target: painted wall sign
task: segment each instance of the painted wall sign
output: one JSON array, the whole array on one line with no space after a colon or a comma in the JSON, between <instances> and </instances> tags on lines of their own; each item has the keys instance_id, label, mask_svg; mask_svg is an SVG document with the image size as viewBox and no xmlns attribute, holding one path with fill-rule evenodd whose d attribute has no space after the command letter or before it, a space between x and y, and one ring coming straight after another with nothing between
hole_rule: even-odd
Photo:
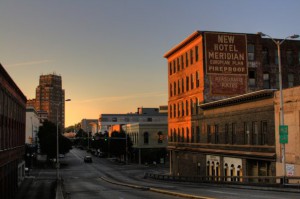
<instances>
[{"instance_id":1,"label":"painted wall sign","mask_svg":"<svg viewBox=\"0 0 300 199\"><path fill-rule=\"evenodd\" d=\"M248 74L247 69L247 40L246 35L242 34L235 34L213 33L205 33L206 62L206 74L229 74L244 75Z\"/></svg>"}]
</instances>

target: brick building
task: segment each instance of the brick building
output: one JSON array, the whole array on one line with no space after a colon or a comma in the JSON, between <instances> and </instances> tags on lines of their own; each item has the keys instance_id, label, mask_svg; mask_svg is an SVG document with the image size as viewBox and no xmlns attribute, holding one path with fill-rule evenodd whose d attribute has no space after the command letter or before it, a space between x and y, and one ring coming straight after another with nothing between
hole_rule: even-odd
<instances>
[{"instance_id":1,"label":"brick building","mask_svg":"<svg viewBox=\"0 0 300 199\"><path fill-rule=\"evenodd\" d=\"M25 164L24 160L25 148L25 126L26 104L26 98L22 92L15 83L0 63L0 199L7 199L15 197L16 191L18 186L24 177L24 170Z\"/></svg>"},{"instance_id":2,"label":"brick building","mask_svg":"<svg viewBox=\"0 0 300 199\"><path fill-rule=\"evenodd\" d=\"M263 176L275 176L275 165L276 161L275 150L275 134L274 107L273 102L274 94L274 90L263 90L200 105L201 110L197 118L200 133L197 138L198 141L193 143L180 142L180 137L174 133L170 147L172 159L171 166L173 175L202 176ZM180 164L180 162L185 162L185 164Z\"/></svg>"},{"instance_id":3,"label":"brick building","mask_svg":"<svg viewBox=\"0 0 300 199\"><path fill-rule=\"evenodd\" d=\"M196 145L202 142L201 137L202 131L204 127L200 121L202 117L199 117L203 112L199 105L240 95L264 89L278 89L279 85L277 48L272 40L264 38L256 34L231 33L202 31L196 31L170 50L164 56L168 62L168 91L169 95L168 104L169 108L168 123L169 149L171 154L176 153L182 150L177 148L182 144ZM283 81L283 88L293 87L300 84L300 41L286 40L281 46L282 73ZM171 172L175 175L184 175L184 173L175 171L174 163L171 167ZM170 155L175 159L177 156ZM269 168L274 167L270 164Z\"/></svg>"},{"instance_id":4,"label":"brick building","mask_svg":"<svg viewBox=\"0 0 300 199\"><path fill-rule=\"evenodd\" d=\"M60 75L52 74L47 75L41 75L39 80L39 84L36 89L36 98L28 100L27 106L33 106L37 112L41 120L42 121L46 119L50 121L56 125L58 118L58 123L60 127L61 132L63 132L65 125L65 91L62 87L62 79Z\"/></svg>"}]
</instances>

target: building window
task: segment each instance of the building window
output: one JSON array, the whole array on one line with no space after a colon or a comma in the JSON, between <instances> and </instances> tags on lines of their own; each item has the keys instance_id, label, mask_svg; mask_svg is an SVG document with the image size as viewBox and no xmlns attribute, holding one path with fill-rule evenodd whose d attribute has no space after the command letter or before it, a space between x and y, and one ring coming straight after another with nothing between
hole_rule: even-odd
<instances>
[{"instance_id":1,"label":"building window","mask_svg":"<svg viewBox=\"0 0 300 199\"><path fill-rule=\"evenodd\" d=\"M191 142L194 143L195 133L195 128L193 126L191 129L192 133L191 134Z\"/></svg>"},{"instance_id":2,"label":"building window","mask_svg":"<svg viewBox=\"0 0 300 199\"><path fill-rule=\"evenodd\" d=\"M147 122L152 122L152 118L147 118Z\"/></svg>"},{"instance_id":3,"label":"building window","mask_svg":"<svg viewBox=\"0 0 300 199\"><path fill-rule=\"evenodd\" d=\"M199 72L198 70L196 73L196 87L198 88L200 85Z\"/></svg>"},{"instance_id":4,"label":"building window","mask_svg":"<svg viewBox=\"0 0 300 199\"><path fill-rule=\"evenodd\" d=\"M274 55L275 59L274 61L276 65L278 65L278 50L276 48L274 54L275 52L275 57Z\"/></svg>"},{"instance_id":5,"label":"building window","mask_svg":"<svg viewBox=\"0 0 300 199\"><path fill-rule=\"evenodd\" d=\"M186 115L189 115L189 107L188 100L186 100L186 108L185 106L186 110Z\"/></svg>"},{"instance_id":6,"label":"building window","mask_svg":"<svg viewBox=\"0 0 300 199\"><path fill-rule=\"evenodd\" d=\"M176 105L174 103L173 108L174 118L176 118Z\"/></svg>"},{"instance_id":7,"label":"building window","mask_svg":"<svg viewBox=\"0 0 300 199\"><path fill-rule=\"evenodd\" d=\"M199 126L196 126L196 142L199 143L200 141L200 130Z\"/></svg>"},{"instance_id":8,"label":"building window","mask_svg":"<svg viewBox=\"0 0 300 199\"><path fill-rule=\"evenodd\" d=\"M263 88L266 89L270 89L270 82L269 73L264 73L263 76Z\"/></svg>"},{"instance_id":9,"label":"building window","mask_svg":"<svg viewBox=\"0 0 300 199\"><path fill-rule=\"evenodd\" d=\"M172 62L169 62L169 72L171 76L172 74Z\"/></svg>"},{"instance_id":10,"label":"building window","mask_svg":"<svg viewBox=\"0 0 300 199\"><path fill-rule=\"evenodd\" d=\"M269 63L269 57L268 48L263 48L262 53L262 59L263 65L268 65Z\"/></svg>"},{"instance_id":11,"label":"building window","mask_svg":"<svg viewBox=\"0 0 300 199\"><path fill-rule=\"evenodd\" d=\"M177 136L176 129L173 130L174 136L173 140L174 138L174 142L177 142Z\"/></svg>"},{"instance_id":12,"label":"building window","mask_svg":"<svg viewBox=\"0 0 300 199\"><path fill-rule=\"evenodd\" d=\"M181 113L182 111L182 116L184 116L184 102L182 100L181 105L181 111L182 109Z\"/></svg>"},{"instance_id":13,"label":"building window","mask_svg":"<svg viewBox=\"0 0 300 199\"><path fill-rule=\"evenodd\" d=\"M254 71L249 71L249 75L248 73L249 79L249 86L251 87L255 87L256 85L256 72Z\"/></svg>"},{"instance_id":14,"label":"building window","mask_svg":"<svg viewBox=\"0 0 300 199\"><path fill-rule=\"evenodd\" d=\"M184 62L183 55L181 55L181 68L184 69Z\"/></svg>"},{"instance_id":15,"label":"building window","mask_svg":"<svg viewBox=\"0 0 300 199\"><path fill-rule=\"evenodd\" d=\"M195 46L195 51L196 63L198 61L199 57L198 52L199 54L198 50L198 46Z\"/></svg>"},{"instance_id":16,"label":"building window","mask_svg":"<svg viewBox=\"0 0 300 199\"><path fill-rule=\"evenodd\" d=\"M190 142L190 134L189 136L190 132L189 134L189 129L190 128L186 127L186 142Z\"/></svg>"},{"instance_id":17,"label":"building window","mask_svg":"<svg viewBox=\"0 0 300 199\"><path fill-rule=\"evenodd\" d=\"M181 142L184 142L185 141L184 132L184 128L182 128L181 137Z\"/></svg>"},{"instance_id":18,"label":"building window","mask_svg":"<svg viewBox=\"0 0 300 199\"><path fill-rule=\"evenodd\" d=\"M177 108L178 114L177 112L177 117L180 117L180 103L178 103Z\"/></svg>"},{"instance_id":19,"label":"building window","mask_svg":"<svg viewBox=\"0 0 300 199\"><path fill-rule=\"evenodd\" d=\"M215 144L218 144L219 142L219 132L218 125L215 125L214 129L215 127L214 131L215 129Z\"/></svg>"},{"instance_id":20,"label":"building window","mask_svg":"<svg viewBox=\"0 0 300 199\"><path fill-rule=\"evenodd\" d=\"M174 91L174 97L176 94L176 88L177 90L176 86L176 82L174 82L174 89L173 87Z\"/></svg>"},{"instance_id":21,"label":"building window","mask_svg":"<svg viewBox=\"0 0 300 199\"><path fill-rule=\"evenodd\" d=\"M250 130L249 123L245 122L244 125L244 144L249 145L250 145Z\"/></svg>"},{"instance_id":22,"label":"building window","mask_svg":"<svg viewBox=\"0 0 300 199\"><path fill-rule=\"evenodd\" d=\"M169 107L170 113L169 114L171 119L172 117L172 105L170 105L170 109Z\"/></svg>"},{"instance_id":23,"label":"building window","mask_svg":"<svg viewBox=\"0 0 300 199\"><path fill-rule=\"evenodd\" d=\"M197 97L196 99L195 108L196 110L196 114L198 114L199 108L198 109L199 101Z\"/></svg>"},{"instance_id":24,"label":"building window","mask_svg":"<svg viewBox=\"0 0 300 199\"><path fill-rule=\"evenodd\" d=\"M195 88L194 87L194 76L195 75L191 74L191 89Z\"/></svg>"},{"instance_id":25,"label":"building window","mask_svg":"<svg viewBox=\"0 0 300 199\"><path fill-rule=\"evenodd\" d=\"M264 121L262 123L262 129L261 142L262 146L263 145L267 144L266 137L267 139L267 123L268 122Z\"/></svg>"},{"instance_id":26,"label":"building window","mask_svg":"<svg viewBox=\"0 0 300 199\"><path fill-rule=\"evenodd\" d=\"M148 132L144 132L144 144L149 144L149 133Z\"/></svg>"},{"instance_id":27,"label":"building window","mask_svg":"<svg viewBox=\"0 0 300 199\"><path fill-rule=\"evenodd\" d=\"M113 119L112 117L112 122L117 122L117 118L115 116Z\"/></svg>"},{"instance_id":28,"label":"building window","mask_svg":"<svg viewBox=\"0 0 300 199\"><path fill-rule=\"evenodd\" d=\"M181 83L180 85L180 80L178 80L178 95L179 95L181 91L180 89Z\"/></svg>"},{"instance_id":29,"label":"building window","mask_svg":"<svg viewBox=\"0 0 300 199\"><path fill-rule=\"evenodd\" d=\"M276 88L279 89L279 74L276 74Z\"/></svg>"},{"instance_id":30,"label":"building window","mask_svg":"<svg viewBox=\"0 0 300 199\"><path fill-rule=\"evenodd\" d=\"M177 71L180 71L180 60L181 59L177 58Z\"/></svg>"},{"instance_id":31,"label":"building window","mask_svg":"<svg viewBox=\"0 0 300 199\"><path fill-rule=\"evenodd\" d=\"M247 45L248 55L248 61L254 61L255 59L255 52L254 45L253 44L249 44Z\"/></svg>"},{"instance_id":32,"label":"building window","mask_svg":"<svg viewBox=\"0 0 300 199\"><path fill-rule=\"evenodd\" d=\"M176 60L174 58L173 63L173 72L176 73Z\"/></svg>"},{"instance_id":33,"label":"building window","mask_svg":"<svg viewBox=\"0 0 300 199\"><path fill-rule=\"evenodd\" d=\"M252 126L252 130L253 134L252 143L253 145L257 145L258 143L258 126L257 122L253 122Z\"/></svg>"},{"instance_id":34,"label":"building window","mask_svg":"<svg viewBox=\"0 0 300 199\"><path fill-rule=\"evenodd\" d=\"M164 143L163 142L163 135L161 131L160 131L157 133L158 137L158 144Z\"/></svg>"},{"instance_id":35,"label":"building window","mask_svg":"<svg viewBox=\"0 0 300 199\"><path fill-rule=\"evenodd\" d=\"M232 144L236 144L236 124L234 123L232 123Z\"/></svg>"},{"instance_id":36,"label":"building window","mask_svg":"<svg viewBox=\"0 0 300 199\"><path fill-rule=\"evenodd\" d=\"M186 52L186 67L188 67L188 61L189 63L188 58L188 52Z\"/></svg>"},{"instance_id":37,"label":"building window","mask_svg":"<svg viewBox=\"0 0 300 199\"><path fill-rule=\"evenodd\" d=\"M288 87L293 87L294 85L294 75L290 73L289 75L288 73Z\"/></svg>"},{"instance_id":38,"label":"building window","mask_svg":"<svg viewBox=\"0 0 300 199\"><path fill-rule=\"evenodd\" d=\"M183 94L184 90L184 79L182 77L181 81L182 85L181 86L181 91Z\"/></svg>"},{"instance_id":39,"label":"building window","mask_svg":"<svg viewBox=\"0 0 300 199\"><path fill-rule=\"evenodd\" d=\"M189 91L189 78L190 77L186 76L186 91Z\"/></svg>"},{"instance_id":40,"label":"building window","mask_svg":"<svg viewBox=\"0 0 300 199\"><path fill-rule=\"evenodd\" d=\"M207 125L207 143L211 143L211 129L210 125Z\"/></svg>"},{"instance_id":41,"label":"building window","mask_svg":"<svg viewBox=\"0 0 300 199\"><path fill-rule=\"evenodd\" d=\"M225 139L225 144L228 144L229 142L229 125L227 124L225 124L225 137L224 141Z\"/></svg>"},{"instance_id":42,"label":"building window","mask_svg":"<svg viewBox=\"0 0 300 199\"><path fill-rule=\"evenodd\" d=\"M191 115L195 114L194 113L194 104L192 99L191 98L190 103Z\"/></svg>"},{"instance_id":43,"label":"building window","mask_svg":"<svg viewBox=\"0 0 300 199\"><path fill-rule=\"evenodd\" d=\"M190 62L192 66L193 63L193 50L190 50Z\"/></svg>"},{"instance_id":44,"label":"building window","mask_svg":"<svg viewBox=\"0 0 300 199\"><path fill-rule=\"evenodd\" d=\"M300 50L298 53L298 64L300 64Z\"/></svg>"},{"instance_id":45,"label":"building window","mask_svg":"<svg viewBox=\"0 0 300 199\"><path fill-rule=\"evenodd\" d=\"M170 96L171 98L173 94L172 89L172 84L170 84Z\"/></svg>"},{"instance_id":46,"label":"building window","mask_svg":"<svg viewBox=\"0 0 300 199\"><path fill-rule=\"evenodd\" d=\"M286 51L287 64L288 66L292 66L293 64L293 52L290 50Z\"/></svg>"}]
</instances>

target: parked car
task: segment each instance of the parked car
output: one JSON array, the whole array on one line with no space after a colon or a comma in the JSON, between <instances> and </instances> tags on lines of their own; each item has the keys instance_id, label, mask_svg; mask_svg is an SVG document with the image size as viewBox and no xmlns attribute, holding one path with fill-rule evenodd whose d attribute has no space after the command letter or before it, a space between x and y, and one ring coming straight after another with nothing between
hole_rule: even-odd
<instances>
[{"instance_id":1,"label":"parked car","mask_svg":"<svg viewBox=\"0 0 300 199\"><path fill-rule=\"evenodd\" d=\"M90 156L85 156L84 158L84 162L87 163L92 163L92 157Z\"/></svg>"}]
</instances>

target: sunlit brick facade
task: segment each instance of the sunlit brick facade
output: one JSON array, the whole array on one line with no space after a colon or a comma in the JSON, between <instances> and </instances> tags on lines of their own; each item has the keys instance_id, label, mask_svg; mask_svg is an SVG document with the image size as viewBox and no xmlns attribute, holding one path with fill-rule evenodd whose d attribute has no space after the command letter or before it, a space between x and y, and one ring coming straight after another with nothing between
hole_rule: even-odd
<instances>
[{"instance_id":1,"label":"sunlit brick facade","mask_svg":"<svg viewBox=\"0 0 300 199\"><path fill-rule=\"evenodd\" d=\"M233 145L229 143L210 143L208 137L203 135L207 135L207 125L202 123L203 118L199 116L204 113L200 105L264 89L279 89L279 84L277 47L271 39L263 38L256 34L232 33L201 31L196 31L170 50L164 55L168 63L168 104L169 108L168 121L168 130L170 158L170 170L172 175L194 175L198 172L199 175L210 175L209 170L205 169L204 163L210 153L202 153L194 151L195 148L201 148L201 143L210 145L212 151L220 146L220 144ZM281 46L281 52L283 88L293 87L300 84L300 41L286 40ZM266 166L268 175L274 175L274 164L275 158L272 156ZM220 139L224 137L225 131L223 125L220 129ZM179 168L180 162L189 162L193 165L184 164L185 168ZM197 155L202 156L204 162L197 162ZM246 164L242 161L239 166L244 169ZM254 169L252 173L246 173L255 175L258 171ZM202 170L198 170L197 163L202 166ZM236 144L244 146L245 142ZM274 127L271 133L275 134ZM225 117L231 117L230 113ZM258 128L261 129L260 122ZM271 148L275 146L273 142ZM220 176L225 173L219 173Z\"/></svg>"}]
</instances>

